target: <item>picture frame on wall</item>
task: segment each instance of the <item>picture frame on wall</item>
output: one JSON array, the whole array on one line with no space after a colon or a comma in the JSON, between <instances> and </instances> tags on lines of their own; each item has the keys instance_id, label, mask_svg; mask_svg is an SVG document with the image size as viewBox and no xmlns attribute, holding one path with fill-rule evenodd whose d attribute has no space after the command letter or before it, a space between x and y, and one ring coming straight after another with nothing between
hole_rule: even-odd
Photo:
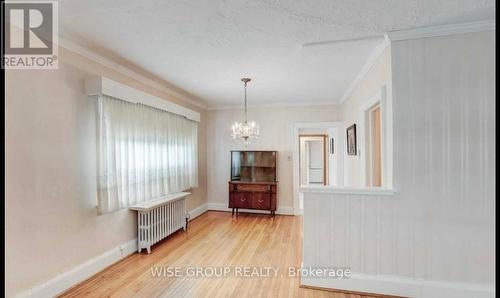
<instances>
[{"instance_id":1,"label":"picture frame on wall","mask_svg":"<svg viewBox=\"0 0 500 298\"><path fill-rule=\"evenodd\" d=\"M357 155L357 147L356 128L356 124L353 124L346 129L347 143L347 154L350 155Z\"/></svg>"}]
</instances>

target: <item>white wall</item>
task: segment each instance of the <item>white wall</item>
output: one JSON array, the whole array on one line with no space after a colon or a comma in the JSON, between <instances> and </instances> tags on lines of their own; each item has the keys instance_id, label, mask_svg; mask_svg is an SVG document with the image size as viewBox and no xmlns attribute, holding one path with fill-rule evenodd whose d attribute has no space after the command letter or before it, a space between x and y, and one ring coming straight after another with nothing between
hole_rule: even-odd
<instances>
[{"instance_id":1,"label":"white wall","mask_svg":"<svg viewBox=\"0 0 500 298\"><path fill-rule=\"evenodd\" d=\"M96 103L84 94L84 79L95 74L100 74L160 97L169 98L164 93L119 74L115 71L60 48L59 70L7 70L5 79L6 131L6 191L5 195L6 215L6 296L10 297L44 282L137 237L135 213L127 210L97 216L96 169ZM202 120L199 126L199 174L200 186L188 200L188 210L206 203L206 113L194 107L188 106L201 112Z\"/></svg>"},{"instance_id":2,"label":"white wall","mask_svg":"<svg viewBox=\"0 0 500 298\"><path fill-rule=\"evenodd\" d=\"M470 293L480 293L493 297L495 270L495 80L494 32L484 32L400 41L392 43L393 105L394 113L394 185L397 192L392 196L372 196L360 194L304 194L304 266L350 266L354 272L362 273L347 286L353 289L374 285L387 294L390 290L417 296L442 297L472 297ZM331 281L330 287L342 287L339 282ZM317 229L306 228L313 223Z\"/></svg>"},{"instance_id":3,"label":"white wall","mask_svg":"<svg viewBox=\"0 0 500 298\"><path fill-rule=\"evenodd\" d=\"M246 150L278 150L278 178L279 182L278 207L291 212L293 208L293 186L292 157L294 140L292 134L293 123L298 122L338 121L342 117L339 107L335 105L329 106L273 107L250 108L248 112L249 120L254 120L260 125L262 136L257 140L251 143ZM208 154L207 158L208 196L208 204L227 207L228 203L228 182L230 178L230 150L244 150L243 145L235 143L230 136L230 126L236 121L241 121L244 117L242 109L236 110L214 110L208 112Z\"/></svg>"},{"instance_id":4,"label":"white wall","mask_svg":"<svg viewBox=\"0 0 500 298\"><path fill-rule=\"evenodd\" d=\"M369 101L380 92L382 87L385 87L386 95L384 120L388 129L384 137L384 143L388 145L387 149L385 162L388 162L384 168L385 174L383 184L390 187L392 184L392 164L390 158L392 154L391 148L392 140L392 101L391 53L390 47L386 47L378 57L364 77L356 86L350 95L342 104L342 118L344 123L343 140L345 147L345 129L353 124L356 124L357 136L357 155L347 155L347 151L345 151L344 158L344 185L350 187L365 187L364 172L365 163L362 155L367 153L364 143L364 137L365 129L363 123L363 110L368 101Z\"/></svg>"}]
</instances>

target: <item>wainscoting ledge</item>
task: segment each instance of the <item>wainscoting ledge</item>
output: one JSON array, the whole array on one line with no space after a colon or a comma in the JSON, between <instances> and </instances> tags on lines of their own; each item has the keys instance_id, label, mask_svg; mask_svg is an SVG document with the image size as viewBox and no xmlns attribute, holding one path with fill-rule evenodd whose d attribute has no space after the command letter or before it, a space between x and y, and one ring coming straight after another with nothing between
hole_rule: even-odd
<instances>
[{"instance_id":1,"label":"wainscoting ledge","mask_svg":"<svg viewBox=\"0 0 500 298\"><path fill-rule=\"evenodd\" d=\"M380 188L376 187L356 188L341 187L323 186L307 186L301 186L299 190L302 193L306 193L329 194L340 194L347 195L351 194L356 195L374 195L378 196L382 195L393 196L397 191L393 188Z\"/></svg>"}]
</instances>

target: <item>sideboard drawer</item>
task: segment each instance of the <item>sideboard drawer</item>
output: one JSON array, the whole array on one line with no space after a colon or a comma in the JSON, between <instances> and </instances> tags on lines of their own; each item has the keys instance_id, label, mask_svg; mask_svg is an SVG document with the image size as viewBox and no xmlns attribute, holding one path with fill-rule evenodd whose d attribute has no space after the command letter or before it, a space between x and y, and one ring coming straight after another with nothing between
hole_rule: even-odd
<instances>
[{"instance_id":1,"label":"sideboard drawer","mask_svg":"<svg viewBox=\"0 0 500 298\"><path fill-rule=\"evenodd\" d=\"M236 215L238 215L238 210L241 209L269 210L272 216L274 217L277 205L278 190L278 186L276 182L262 183L237 181L237 182L229 181L229 208L233 208L232 213L236 211Z\"/></svg>"},{"instance_id":2,"label":"sideboard drawer","mask_svg":"<svg viewBox=\"0 0 500 298\"><path fill-rule=\"evenodd\" d=\"M255 209L265 210L269 210L271 205L271 195L268 193L254 193L251 198L250 203L250 208Z\"/></svg>"},{"instance_id":3,"label":"sideboard drawer","mask_svg":"<svg viewBox=\"0 0 500 298\"><path fill-rule=\"evenodd\" d=\"M270 189L270 185L256 184L237 184L236 186L236 190L240 191L257 192L268 192L272 189Z\"/></svg>"},{"instance_id":4,"label":"sideboard drawer","mask_svg":"<svg viewBox=\"0 0 500 298\"><path fill-rule=\"evenodd\" d=\"M251 197L249 194L242 192L232 192L230 195L230 201L229 208L251 208Z\"/></svg>"}]
</instances>

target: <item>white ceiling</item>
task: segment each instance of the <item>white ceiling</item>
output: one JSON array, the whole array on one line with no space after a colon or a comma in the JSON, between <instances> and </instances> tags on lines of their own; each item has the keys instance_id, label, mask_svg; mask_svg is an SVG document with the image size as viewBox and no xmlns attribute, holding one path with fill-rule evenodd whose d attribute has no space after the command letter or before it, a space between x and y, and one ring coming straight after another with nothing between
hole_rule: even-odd
<instances>
[{"instance_id":1,"label":"white ceiling","mask_svg":"<svg viewBox=\"0 0 500 298\"><path fill-rule=\"evenodd\" d=\"M330 43L302 48L303 43L310 43L382 35L387 31L425 26L494 19L494 0L488 0L348 0L300 0L290 1L270 0L234 1L218 0L162 0L60 0L60 29L63 37L90 48L99 48L123 59L194 95L210 107L242 104L242 84L239 78L247 76L253 79L248 88L249 104L310 103L338 102L371 53L383 38L374 38L342 43Z\"/></svg>"}]
</instances>

